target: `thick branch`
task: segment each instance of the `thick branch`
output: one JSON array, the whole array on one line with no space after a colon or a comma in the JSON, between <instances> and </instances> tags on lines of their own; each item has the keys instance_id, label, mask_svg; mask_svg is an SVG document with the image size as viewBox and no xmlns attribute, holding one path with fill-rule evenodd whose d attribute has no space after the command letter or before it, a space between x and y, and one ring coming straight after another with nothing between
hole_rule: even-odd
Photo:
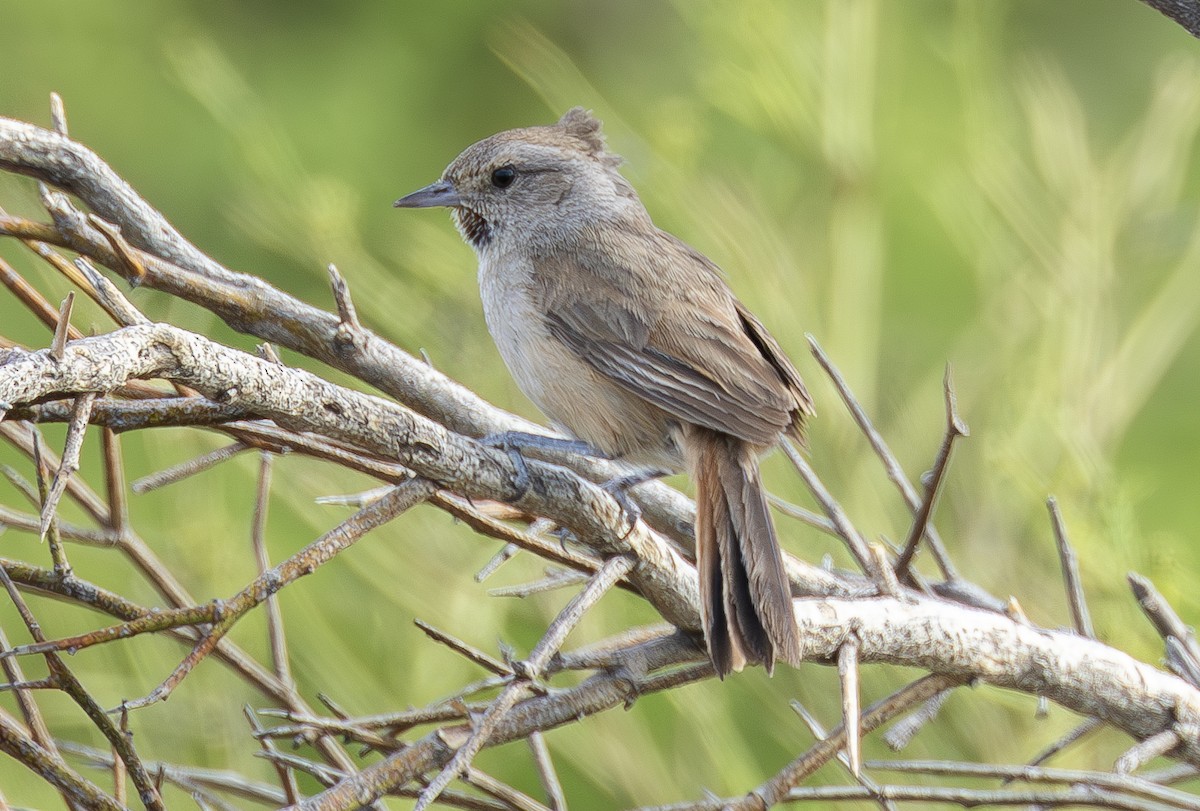
<instances>
[{"instance_id":1,"label":"thick branch","mask_svg":"<svg viewBox=\"0 0 1200 811\"><path fill-rule=\"evenodd\" d=\"M161 377L190 385L218 402L235 403L288 429L318 433L397 460L421 475L468 497L511 501L516 472L508 455L453 433L438 424L382 398L339 387L305 371L281 366L215 343L196 334L162 324L127 327L105 335L70 342L58 362L45 350L31 354L14 349L0 366L0 399L15 405L31 403L49 395L110 390L133 378ZM632 553L638 562L629 579L668 621L686 629L699 629L694 569L667 542L640 523L629 533L624 512L606 492L555 466L530 462L531 486L513 502L526 510L558 520L604 556Z\"/></svg>"},{"instance_id":2,"label":"thick branch","mask_svg":"<svg viewBox=\"0 0 1200 811\"><path fill-rule=\"evenodd\" d=\"M964 677L1048 698L1082 715L1104 719L1140 740L1172 728L1190 730L1174 755L1194 764L1200 764L1200 690L1175 677L1103 644L1072 633L1032 628L1003 615L929 599L910 601L882 598L796 600L796 615L809 657L833 660L851 631L858 640L860 662L900 664L947 675Z\"/></svg>"}]
</instances>

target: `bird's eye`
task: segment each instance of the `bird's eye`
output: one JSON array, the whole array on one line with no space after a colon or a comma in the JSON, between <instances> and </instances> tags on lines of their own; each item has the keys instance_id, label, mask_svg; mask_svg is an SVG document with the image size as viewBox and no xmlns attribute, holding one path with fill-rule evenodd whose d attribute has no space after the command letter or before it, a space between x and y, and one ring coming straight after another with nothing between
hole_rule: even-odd
<instances>
[{"instance_id":1,"label":"bird's eye","mask_svg":"<svg viewBox=\"0 0 1200 811\"><path fill-rule=\"evenodd\" d=\"M491 181L492 185L499 189L504 189L510 186L516 178L516 170L511 166L507 165L494 170L491 175Z\"/></svg>"}]
</instances>

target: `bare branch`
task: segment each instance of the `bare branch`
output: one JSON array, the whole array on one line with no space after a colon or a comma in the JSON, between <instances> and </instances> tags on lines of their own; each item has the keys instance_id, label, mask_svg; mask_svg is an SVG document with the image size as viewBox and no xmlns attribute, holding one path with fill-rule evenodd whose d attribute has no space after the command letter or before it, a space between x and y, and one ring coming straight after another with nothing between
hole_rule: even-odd
<instances>
[{"instance_id":1,"label":"bare branch","mask_svg":"<svg viewBox=\"0 0 1200 811\"><path fill-rule=\"evenodd\" d=\"M869 761L864 765L871 770L896 771L912 774L936 774L992 778L1001 778L1004 784L1019 782L1075 784L1105 789L1159 802L1177 808L1200 809L1200 802L1192 795L1163 788L1143 778L1105 772L1070 769L1041 768L1022 765L1002 765L944 761Z\"/></svg>"},{"instance_id":2,"label":"bare branch","mask_svg":"<svg viewBox=\"0 0 1200 811\"><path fill-rule=\"evenodd\" d=\"M419 619L414 619L414 624L432 639L444 645L465 658L494 674L507 677L513 674L512 668L502 662L455 637L442 631Z\"/></svg>"},{"instance_id":3,"label":"bare branch","mask_svg":"<svg viewBox=\"0 0 1200 811\"><path fill-rule=\"evenodd\" d=\"M48 758L54 759L59 757L58 750L41 711L30 691L36 689L57 688L56 682L52 677L34 682L27 682L17 659L5 659L0 664L8 683L4 689L14 691L15 698L33 743L43 748ZM2 628L0 628L0 652L9 650L9 642ZM71 801L69 793L64 792L64 798Z\"/></svg>"},{"instance_id":4,"label":"bare branch","mask_svg":"<svg viewBox=\"0 0 1200 811\"><path fill-rule=\"evenodd\" d=\"M852 634L843 643L837 652L838 671L842 686L843 727L846 731L846 739L845 750L851 775L857 779L861 773L860 723L861 711L859 688L858 655L858 641Z\"/></svg>"},{"instance_id":5,"label":"bare branch","mask_svg":"<svg viewBox=\"0 0 1200 811\"><path fill-rule=\"evenodd\" d=\"M1045 749L1028 762L1028 766L1037 766L1045 762L1065 749L1093 732L1104 727L1103 721L1096 718L1089 718L1069 732L1053 744Z\"/></svg>"},{"instance_id":6,"label":"bare branch","mask_svg":"<svg viewBox=\"0 0 1200 811\"><path fill-rule=\"evenodd\" d=\"M890 480L896 485L909 509L915 513L919 510L922 500L898 461L837 368L813 335L806 334L813 355L831 380L851 415L880 460ZM927 522L925 533L944 578L954 580L957 574L935 528Z\"/></svg>"},{"instance_id":7,"label":"bare branch","mask_svg":"<svg viewBox=\"0 0 1200 811\"><path fill-rule=\"evenodd\" d=\"M1181 743L1182 738L1176 729L1170 728L1147 738L1128 750L1120 756L1114 764L1113 771L1119 774L1130 774L1155 758L1166 754L1172 750Z\"/></svg>"},{"instance_id":8,"label":"bare branch","mask_svg":"<svg viewBox=\"0 0 1200 811\"><path fill-rule=\"evenodd\" d=\"M528 741L540 779L550 801L550 807L555 811L567 811L567 805L564 792L553 765L551 756L542 733L535 731L528 736Z\"/></svg>"},{"instance_id":9,"label":"bare branch","mask_svg":"<svg viewBox=\"0 0 1200 811\"><path fill-rule=\"evenodd\" d=\"M146 277L147 273L144 266L133 249L121 235L119 228L108 223L94 215L88 215L88 223L98 230L108 241L116 255L124 265L124 270L123 274L133 287L139 285Z\"/></svg>"},{"instance_id":10,"label":"bare branch","mask_svg":"<svg viewBox=\"0 0 1200 811\"><path fill-rule=\"evenodd\" d=\"M817 719L798 702L792 701L792 708L801 718L816 739L821 740L827 738L827 732ZM877 784L869 777L861 772L861 766L858 774L854 774L849 758L845 751L837 754L837 759L855 779L861 785L874 792L878 789ZM889 800L877 798L877 802L884 811L896 811L896 805Z\"/></svg>"},{"instance_id":11,"label":"bare branch","mask_svg":"<svg viewBox=\"0 0 1200 811\"><path fill-rule=\"evenodd\" d=\"M83 439L88 423L90 412L96 396L95 392L85 392L77 397L74 404L63 453L52 483L42 505L41 520L38 534L43 538L48 532L60 499L65 491L69 480L79 468L79 462Z\"/></svg>"},{"instance_id":12,"label":"bare branch","mask_svg":"<svg viewBox=\"0 0 1200 811\"><path fill-rule=\"evenodd\" d=\"M112 769L114 789L114 799L121 805L126 805L126 781L128 770L124 761L120 756L120 752L112 746ZM129 717L127 712L123 711L120 714L119 731L131 745L132 744L128 721ZM162 786L157 786L160 790Z\"/></svg>"},{"instance_id":13,"label":"bare branch","mask_svg":"<svg viewBox=\"0 0 1200 811\"><path fill-rule=\"evenodd\" d=\"M62 576L69 576L71 568L63 546L57 523L51 511L47 519L47 506L52 505L58 498L52 498L52 485L47 481L49 474L44 458L41 434L35 430L31 430L30 434L32 441L32 458L35 470L40 507L38 523L38 537L47 539L51 557L56 573ZM55 475L54 483L69 486L70 476ZM75 409L71 411L73 420Z\"/></svg>"},{"instance_id":14,"label":"bare branch","mask_svg":"<svg viewBox=\"0 0 1200 811\"><path fill-rule=\"evenodd\" d=\"M109 527L119 536L124 535L128 528L128 514L125 490L125 478L120 441L115 432L109 427L104 427L101 432L105 477L105 487L109 512Z\"/></svg>"},{"instance_id":15,"label":"bare branch","mask_svg":"<svg viewBox=\"0 0 1200 811\"><path fill-rule=\"evenodd\" d=\"M1131 572L1126 576L1139 606L1158 632L1168 644L1168 651L1172 640L1177 641L1176 656L1188 663L1182 670L1186 673L1200 672L1200 647L1191 628L1186 625L1149 580L1136 573Z\"/></svg>"},{"instance_id":16,"label":"bare branch","mask_svg":"<svg viewBox=\"0 0 1200 811\"><path fill-rule=\"evenodd\" d=\"M207 470L227 460L248 449L248 445L239 441L215 450L167 469L134 481L131 486L134 493L143 494L167 485L172 484Z\"/></svg>"},{"instance_id":17,"label":"bare branch","mask_svg":"<svg viewBox=\"0 0 1200 811\"><path fill-rule=\"evenodd\" d=\"M557 652L565 638L596 601L632 569L632 560L622 557L616 557L607 561L588 583L563 609L525 661L514 663L514 671L518 677L503 690L465 740L447 737L446 742L457 750L450 762L420 795L415 811L421 811L430 805L450 783L467 769L480 749L486 744L500 723L511 710L528 686L540 678L552 655Z\"/></svg>"},{"instance_id":18,"label":"bare branch","mask_svg":"<svg viewBox=\"0 0 1200 811\"><path fill-rule=\"evenodd\" d=\"M69 134L64 102L60 95L56 92L50 92L50 107L52 126L57 133L65 137Z\"/></svg>"},{"instance_id":19,"label":"bare branch","mask_svg":"<svg viewBox=\"0 0 1200 811\"><path fill-rule=\"evenodd\" d=\"M193 649L166 680L143 698L122 703L123 708L136 709L166 699L199 662L213 651L220 640L247 611L260 604L289 582L309 574L370 531L424 500L432 490L432 484L423 480L414 479L397 487L388 495L365 507L282 563L259 576L248 586L232 598L219 604L219 614Z\"/></svg>"},{"instance_id":20,"label":"bare branch","mask_svg":"<svg viewBox=\"0 0 1200 811\"><path fill-rule=\"evenodd\" d=\"M339 333L344 341L352 342L355 335L361 333L363 329L352 301L348 285L334 264L330 263L327 268L339 318Z\"/></svg>"},{"instance_id":21,"label":"bare branch","mask_svg":"<svg viewBox=\"0 0 1200 811\"><path fill-rule=\"evenodd\" d=\"M933 696L926 701L916 710L896 723L882 736L885 743L892 749L897 751L906 747L920 730L935 719L952 692L948 689Z\"/></svg>"},{"instance_id":22,"label":"bare branch","mask_svg":"<svg viewBox=\"0 0 1200 811\"><path fill-rule=\"evenodd\" d=\"M211 791L221 791L232 796L275 806L285 801L283 793L269 786L251 781L243 776L224 771L183 766L157 761L147 761L146 766L148 771L160 777L162 781L188 789L196 787L203 787ZM109 752L65 741L61 747L67 753L84 759L93 768L108 770L112 768L113 758Z\"/></svg>"},{"instance_id":23,"label":"bare branch","mask_svg":"<svg viewBox=\"0 0 1200 811\"><path fill-rule=\"evenodd\" d=\"M294 771L283 763L272 759L273 764L279 777L287 804L295 804L301 797ZM254 736L259 740L264 752L269 756L276 752L274 742L268 737L261 734L262 728L255 713L249 706L244 706L243 712Z\"/></svg>"},{"instance_id":24,"label":"bare branch","mask_svg":"<svg viewBox=\"0 0 1200 811\"><path fill-rule=\"evenodd\" d=\"M51 358L60 361L68 339L68 335L75 294L71 290L64 299L61 304L52 342L49 351Z\"/></svg>"},{"instance_id":25,"label":"bare branch","mask_svg":"<svg viewBox=\"0 0 1200 811\"><path fill-rule=\"evenodd\" d=\"M160 795L151 780L129 738L116 726L56 653L46 653L46 664L57 687L70 697L105 737L123 761L138 790L141 803L150 811L165 811ZM40 627L5 569L0 568L0 581L12 600L35 642L44 642L45 638ZM61 789L63 785L48 777L49 782ZM0 728L0 738L4 734Z\"/></svg>"},{"instance_id":26,"label":"bare branch","mask_svg":"<svg viewBox=\"0 0 1200 811\"><path fill-rule=\"evenodd\" d=\"M788 442L782 442L781 446L807 487L825 511L833 525L837 530L837 535L843 539L862 570L876 579L875 564L865 540L854 526L845 512L829 492L803 455Z\"/></svg>"},{"instance_id":27,"label":"bare branch","mask_svg":"<svg viewBox=\"0 0 1200 811\"><path fill-rule=\"evenodd\" d=\"M946 411L946 431L931 472L925 486L925 492L920 507L917 511L905 543L895 565L896 577L901 580L905 578L920 541L925 535L934 508L956 439L969 435L969 429L958 416L951 367L947 364L944 377L944 392Z\"/></svg>"},{"instance_id":28,"label":"bare branch","mask_svg":"<svg viewBox=\"0 0 1200 811\"><path fill-rule=\"evenodd\" d=\"M873 791L861 786L838 786L793 788L785 797L790 802L820 801L825 803L858 799L872 799L883 798L899 802L913 802L925 805L940 804L953 804L965 807L994 806L1029 806L1037 808L1062 807L1089 807L1127 811L1162 811L1163 806L1136 800L1086 786L1057 789L994 790L933 786L902 786L884 785Z\"/></svg>"},{"instance_id":29,"label":"bare branch","mask_svg":"<svg viewBox=\"0 0 1200 811\"><path fill-rule=\"evenodd\" d=\"M1083 591L1079 573L1078 559L1070 544L1063 518L1056 499L1051 496L1047 501L1047 507L1050 515L1068 597L1068 603L1076 631L1084 636L1094 638L1095 634Z\"/></svg>"},{"instance_id":30,"label":"bare branch","mask_svg":"<svg viewBox=\"0 0 1200 811\"><path fill-rule=\"evenodd\" d=\"M889 561L887 550L882 543L872 543L869 548L876 566L876 570L879 574L879 589L881 594L899 599L906 599L904 592Z\"/></svg>"},{"instance_id":31,"label":"bare branch","mask_svg":"<svg viewBox=\"0 0 1200 811\"><path fill-rule=\"evenodd\" d=\"M699 651L679 638L668 637L643 643L630 656L640 661L641 671L651 675L641 676L631 670L598 673L577 686L519 701L487 738L489 746L524 738L534 730L545 731L601 711L622 706L638 696L713 676L711 665L672 669L658 675L652 672L694 657ZM436 730L379 763L367 767L358 774L343 780L325 792L305 800L295 807L307 811L331 811L347 808L368 798L378 797L426 772L449 763L455 752L455 746L470 735L469 727Z\"/></svg>"},{"instance_id":32,"label":"bare branch","mask_svg":"<svg viewBox=\"0 0 1200 811\"><path fill-rule=\"evenodd\" d=\"M55 308L7 262L0 257L0 282L45 325L56 330L59 322L59 310ZM83 337L75 328L67 325L68 338Z\"/></svg>"},{"instance_id":33,"label":"bare branch","mask_svg":"<svg viewBox=\"0 0 1200 811\"><path fill-rule=\"evenodd\" d=\"M259 576L263 575L270 569L270 561L266 546L266 522L270 492L273 455L263 452L260 456L259 476L252 522L251 541ZM267 629L275 674L284 685L293 685L282 615L276 596L273 594L266 599Z\"/></svg>"},{"instance_id":34,"label":"bare branch","mask_svg":"<svg viewBox=\"0 0 1200 811\"><path fill-rule=\"evenodd\" d=\"M32 769L48 783L79 807L104 811L124 811L124 808L97 786L76 773L64 761L28 736L12 719L7 713L0 711L0 750Z\"/></svg>"},{"instance_id":35,"label":"bare branch","mask_svg":"<svg viewBox=\"0 0 1200 811\"><path fill-rule=\"evenodd\" d=\"M1101 717L1140 740L1179 725L1193 724L1200 716L1200 691L1180 679L1139 662L1125 654L1072 633L1033 628L1000 615L921 598L908 603L886 598L855 599L796 600L796 618L811 659L834 659L851 628L859 641L859 663L901 661L930 671L975 679L1045 697L1083 715ZM1200 739L1189 738L1181 744L1177 755L1188 762L1200 763ZM1132 684L1139 684L1133 695L1125 692ZM969 627L969 643L961 634Z\"/></svg>"},{"instance_id":36,"label":"bare branch","mask_svg":"<svg viewBox=\"0 0 1200 811\"><path fill-rule=\"evenodd\" d=\"M750 810L761 807L769 808L780 801L798 782L825 764L845 746L847 734L844 727L837 727L827 736L789 764L776 775L738 803L728 803L721 800L703 806L715 810L727 807ZM942 691L960 683L956 678L940 675L931 675L917 681L868 708L861 716L861 728L864 733L870 732L915 705Z\"/></svg>"},{"instance_id":37,"label":"bare branch","mask_svg":"<svg viewBox=\"0 0 1200 811\"><path fill-rule=\"evenodd\" d=\"M462 777L465 782L478 788L490 796L503 803L504 807L513 811L549 811L546 806L538 802L527 795L473 767L466 770ZM439 797L439 802L445 795L444 791Z\"/></svg>"}]
</instances>

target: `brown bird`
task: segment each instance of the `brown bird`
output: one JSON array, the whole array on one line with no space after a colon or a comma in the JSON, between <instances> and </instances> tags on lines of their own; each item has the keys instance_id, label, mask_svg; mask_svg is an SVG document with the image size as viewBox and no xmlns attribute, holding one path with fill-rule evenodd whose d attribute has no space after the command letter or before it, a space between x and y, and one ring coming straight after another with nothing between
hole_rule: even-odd
<instances>
[{"instance_id":1,"label":"brown bird","mask_svg":"<svg viewBox=\"0 0 1200 811\"><path fill-rule=\"evenodd\" d=\"M654 225L637 194L617 170L621 158L607 151L598 120L582 108L571 109L556 124L500 132L469 147L450 164L440 180L395 202L396 207L451 206L458 229L478 255L480 286L487 324L503 358L523 392L554 422L606 455L665 473L687 469L697 485L697 555L704 634L718 676L760 662L771 672L776 657L798 665L800 652L790 593L756 458L787 434L798 440L813 406L799 375L768 330L737 300L710 259Z\"/></svg>"}]
</instances>

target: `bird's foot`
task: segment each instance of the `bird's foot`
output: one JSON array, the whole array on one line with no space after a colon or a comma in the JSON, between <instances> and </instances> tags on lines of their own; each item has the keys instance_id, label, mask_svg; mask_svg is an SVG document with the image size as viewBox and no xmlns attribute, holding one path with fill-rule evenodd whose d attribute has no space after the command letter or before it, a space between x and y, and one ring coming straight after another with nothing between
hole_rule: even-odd
<instances>
[{"instance_id":1,"label":"bird's foot","mask_svg":"<svg viewBox=\"0 0 1200 811\"><path fill-rule=\"evenodd\" d=\"M524 455L525 450L547 451L603 457L603 455L586 442L579 440L548 436L517 431L505 431L484 436L478 440L483 445L505 451L512 462L514 469L514 475L512 483L515 493L511 501L518 501L529 491L532 481Z\"/></svg>"},{"instance_id":2,"label":"bird's foot","mask_svg":"<svg viewBox=\"0 0 1200 811\"><path fill-rule=\"evenodd\" d=\"M625 513L629 520L629 528L626 533L631 532L643 513L640 507L631 497L629 491L640 484L669 475L670 471L656 468L650 468L623 475L609 480L600 485L617 503Z\"/></svg>"}]
</instances>

